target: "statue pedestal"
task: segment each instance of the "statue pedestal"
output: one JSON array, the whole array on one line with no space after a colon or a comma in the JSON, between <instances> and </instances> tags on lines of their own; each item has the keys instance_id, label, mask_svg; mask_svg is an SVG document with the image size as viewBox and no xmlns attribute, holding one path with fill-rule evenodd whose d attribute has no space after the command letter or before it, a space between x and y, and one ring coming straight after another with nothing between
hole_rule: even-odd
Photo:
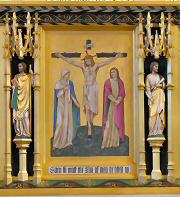
<instances>
[{"instance_id":1,"label":"statue pedestal","mask_svg":"<svg viewBox=\"0 0 180 197\"><path fill-rule=\"evenodd\" d=\"M16 147L19 148L19 167L18 180L20 181L24 181L28 180L27 165L27 148L29 148L29 145L32 140L30 138L16 137L14 137L16 138L12 141L16 143Z\"/></svg>"},{"instance_id":2,"label":"statue pedestal","mask_svg":"<svg viewBox=\"0 0 180 197\"><path fill-rule=\"evenodd\" d=\"M153 159L153 169L151 173L151 175L152 179L157 180L161 179L162 178L162 174L160 168L160 147L162 147L163 143L165 140L164 136L160 137L148 137L147 141L150 143L150 147L152 147Z\"/></svg>"}]
</instances>

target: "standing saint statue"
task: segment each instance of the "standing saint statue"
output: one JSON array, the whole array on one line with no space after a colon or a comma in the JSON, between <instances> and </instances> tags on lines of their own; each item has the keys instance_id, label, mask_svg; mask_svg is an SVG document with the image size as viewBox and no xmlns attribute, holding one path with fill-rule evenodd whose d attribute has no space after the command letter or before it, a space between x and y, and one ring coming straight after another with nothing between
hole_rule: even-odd
<instances>
[{"instance_id":1,"label":"standing saint statue","mask_svg":"<svg viewBox=\"0 0 180 197\"><path fill-rule=\"evenodd\" d=\"M77 100L73 83L70 79L70 72L68 69L64 69L61 74L61 79L56 83L54 105L54 134L53 145L53 149L60 149L65 148L72 145L72 140L75 138L77 130L80 125L80 113L79 104Z\"/></svg>"},{"instance_id":2,"label":"standing saint statue","mask_svg":"<svg viewBox=\"0 0 180 197\"><path fill-rule=\"evenodd\" d=\"M69 58L64 57L61 53L52 53L53 57L60 58L69 63L77 67L81 68L84 76L84 82L83 101L84 111L86 116L88 127L88 139L92 140L92 131L93 121L94 117L98 114L98 86L96 80L98 70L102 67L110 64L118 58L120 57L124 57L124 55L120 53L118 53L115 57L108 60L104 62L99 63L95 63L93 56L90 55L86 52L87 53L83 60L84 60L84 63L74 61Z\"/></svg>"},{"instance_id":3,"label":"standing saint statue","mask_svg":"<svg viewBox=\"0 0 180 197\"><path fill-rule=\"evenodd\" d=\"M23 62L22 62L18 64L18 66L19 74L15 75L11 82L12 82L12 99L13 117L13 121L14 127L16 134L16 136L23 136L30 137L31 135L31 128L30 130L31 124L31 87L33 79L33 72L30 64L29 70L29 74L25 73L27 68L27 65Z\"/></svg>"},{"instance_id":4,"label":"standing saint statue","mask_svg":"<svg viewBox=\"0 0 180 197\"><path fill-rule=\"evenodd\" d=\"M121 80L119 76L119 72L117 68L111 68L110 73L110 79L106 80L104 86L104 99L103 118L102 127L103 137L102 144L101 148L104 148L119 147L120 141L124 142L125 138L125 134L124 113L124 103L125 93L124 84L122 80Z\"/></svg>"},{"instance_id":5,"label":"standing saint statue","mask_svg":"<svg viewBox=\"0 0 180 197\"><path fill-rule=\"evenodd\" d=\"M147 74L145 85L146 90L146 94L148 98L149 112L149 136L152 136L163 135L163 131L165 127L165 95L164 91L165 87L165 79L159 74L158 73L158 66L159 66L157 62L152 62L150 65L150 70L151 72L148 76Z\"/></svg>"}]
</instances>

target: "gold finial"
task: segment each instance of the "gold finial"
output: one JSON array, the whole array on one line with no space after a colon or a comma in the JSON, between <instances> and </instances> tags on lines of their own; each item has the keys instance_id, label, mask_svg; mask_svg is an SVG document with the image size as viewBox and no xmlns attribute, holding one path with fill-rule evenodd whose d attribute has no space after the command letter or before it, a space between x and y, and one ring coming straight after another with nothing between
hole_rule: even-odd
<instances>
[{"instance_id":1,"label":"gold finial","mask_svg":"<svg viewBox=\"0 0 180 197\"><path fill-rule=\"evenodd\" d=\"M35 18L34 19L35 23L39 23L38 22L40 19L37 12L35 14Z\"/></svg>"},{"instance_id":2,"label":"gold finial","mask_svg":"<svg viewBox=\"0 0 180 197\"><path fill-rule=\"evenodd\" d=\"M170 13L168 13L168 18L165 20L169 21L167 22L170 23L173 21L172 14Z\"/></svg>"},{"instance_id":3,"label":"gold finial","mask_svg":"<svg viewBox=\"0 0 180 197\"><path fill-rule=\"evenodd\" d=\"M141 24L143 22L144 18L143 19L143 14L141 13L139 13L139 17L138 20Z\"/></svg>"},{"instance_id":4,"label":"gold finial","mask_svg":"<svg viewBox=\"0 0 180 197\"><path fill-rule=\"evenodd\" d=\"M9 17L9 13L7 11L6 16L4 19L5 22L8 23L9 23L10 19Z\"/></svg>"},{"instance_id":5,"label":"gold finial","mask_svg":"<svg viewBox=\"0 0 180 197\"><path fill-rule=\"evenodd\" d=\"M27 24L30 24L31 18L29 11L26 18L27 20Z\"/></svg>"},{"instance_id":6,"label":"gold finial","mask_svg":"<svg viewBox=\"0 0 180 197\"><path fill-rule=\"evenodd\" d=\"M15 12L13 12L13 19L16 20L17 20L17 17Z\"/></svg>"},{"instance_id":7,"label":"gold finial","mask_svg":"<svg viewBox=\"0 0 180 197\"><path fill-rule=\"evenodd\" d=\"M160 17L161 21L164 21L164 17L165 19L164 14L165 13L161 12L161 19Z\"/></svg>"}]
</instances>

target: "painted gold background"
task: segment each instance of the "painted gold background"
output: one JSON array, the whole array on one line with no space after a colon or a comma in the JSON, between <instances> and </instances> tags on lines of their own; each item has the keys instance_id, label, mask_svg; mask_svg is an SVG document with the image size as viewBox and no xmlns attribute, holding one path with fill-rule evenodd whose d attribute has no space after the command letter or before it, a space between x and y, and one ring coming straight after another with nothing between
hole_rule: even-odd
<instances>
[{"instance_id":1,"label":"painted gold background","mask_svg":"<svg viewBox=\"0 0 180 197\"><path fill-rule=\"evenodd\" d=\"M133 49L133 30L128 30L130 31L120 29L117 31L97 31L95 27L93 31L88 31L88 27L84 27L81 31L61 31L60 29L57 31L45 31L45 58L46 86L45 85L46 92L45 110L46 118L46 140L47 148L46 174L47 172L47 167L51 165L122 165L132 164L133 138L133 131L134 127L133 122ZM83 52L81 59L77 59L77 61L81 61L85 54L85 44L87 39L92 40L94 47L91 53L93 56L97 52L128 52L128 57L124 58L120 58L108 66L102 68L98 71L97 80L99 91L99 113L94 121L94 125L102 126L103 97L103 88L105 80L109 78L109 74L110 68L114 67L114 66L118 68L121 78L124 82L126 94L125 103L125 123L126 133L130 138L130 157L111 157L113 158L105 157L60 157L50 157L50 140L53 135L54 90L56 82L60 79L60 74L62 69L68 67L71 72L71 79L74 83L77 97L81 107L81 125L86 125L86 119L83 110L82 100L83 96L83 88L84 78L81 69L67 63L60 59L51 58L51 53L56 51L63 52ZM96 62L104 61L108 58L95 58ZM59 175L53 175L54 179ZM76 175L77 178L80 175Z\"/></svg>"}]
</instances>

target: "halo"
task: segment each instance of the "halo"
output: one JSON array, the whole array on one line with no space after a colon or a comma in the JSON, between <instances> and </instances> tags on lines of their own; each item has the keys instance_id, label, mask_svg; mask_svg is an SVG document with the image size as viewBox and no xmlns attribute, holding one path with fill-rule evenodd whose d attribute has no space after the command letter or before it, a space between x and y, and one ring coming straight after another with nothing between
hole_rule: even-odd
<instances>
[{"instance_id":1,"label":"halo","mask_svg":"<svg viewBox=\"0 0 180 197\"><path fill-rule=\"evenodd\" d=\"M86 60L84 59L88 56L94 58L92 57L96 57L96 55L90 55L87 50L85 52L86 54L83 59L80 60Z\"/></svg>"}]
</instances>

